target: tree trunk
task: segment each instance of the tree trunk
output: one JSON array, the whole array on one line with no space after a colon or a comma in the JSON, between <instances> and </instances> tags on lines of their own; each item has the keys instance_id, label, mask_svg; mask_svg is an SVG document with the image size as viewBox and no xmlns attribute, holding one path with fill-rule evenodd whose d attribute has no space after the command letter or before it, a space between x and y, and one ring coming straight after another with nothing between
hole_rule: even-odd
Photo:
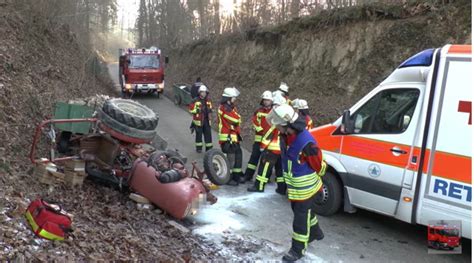
<instances>
[{"instance_id":1,"label":"tree trunk","mask_svg":"<svg viewBox=\"0 0 474 263\"><path fill-rule=\"evenodd\" d=\"M214 33L216 34L220 34L221 32L221 28L220 11L220 5L219 0L214 0Z\"/></svg>"}]
</instances>

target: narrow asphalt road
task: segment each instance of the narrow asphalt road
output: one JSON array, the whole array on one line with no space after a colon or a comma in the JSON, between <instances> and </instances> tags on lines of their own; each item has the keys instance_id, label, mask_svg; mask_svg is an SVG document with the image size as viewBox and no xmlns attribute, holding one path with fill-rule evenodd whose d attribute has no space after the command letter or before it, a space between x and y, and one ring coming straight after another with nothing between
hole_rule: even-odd
<instances>
[{"instance_id":1,"label":"narrow asphalt road","mask_svg":"<svg viewBox=\"0 0 474 263\"><path fill-rule=\"evenodd\" d=\"M194 234L203 236L207 242L221 248L221 254L230 260L279 260L284 252L289 249L291 237L292 212L286 198L276 194L274 184L270 184L264 193L248 193L245 188L250 185L242 185L238 187L223 186L213 193L220 199L215 205L203 207L197 216L180 223L191 229ZM471 240L463 240L462 255L438 255L428 254L426 243L427 236L426 227L408 224L388 217L362 210L354 214L340 213L331 217L318 217L326 238L309 245L307 255L302 261L311 262L471 262ZM198 160L199 164L203 155L194 152L194 139L189 130L191 116L182 108L176 107L170 99L143 95L132 98L149 107L159 114L160 118L158 128L159 135L168 142L168 149L177 149L190 160ZM117 83L118 64L109 64L109 70L112 77ZM244 168L250 154L244 150ZM212 139L216 138L215 131Z\"/></svg>"}]
</instances>

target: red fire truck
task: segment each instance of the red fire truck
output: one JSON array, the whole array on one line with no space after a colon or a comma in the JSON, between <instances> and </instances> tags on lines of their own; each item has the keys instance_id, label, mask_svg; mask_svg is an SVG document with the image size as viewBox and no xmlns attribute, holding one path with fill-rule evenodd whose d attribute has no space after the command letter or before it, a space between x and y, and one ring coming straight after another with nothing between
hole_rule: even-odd
<instances>
[{"instance_id":1,"label":"red fire truck","mask_svg":"<svg viewBox=\"0 0 474 263\"><path fill-rule=\"evenodd\" d=\"M438 249L442 249L446 248L452 250L460 245L460 232L458 228L445 225L428 225L428 247Z\"/></svg>"},{"instance_id":2,"label":"red fire truck","mask_svg":"<svg viewBox=\"0 0 474 263\"><path fill-rule=\"evenodd\" d=\"M155 47L152 47L148 49L137 49L131 48L123 49L119 49L120 58L119 59L119 79L121 88L122 96L125 97L129 96L135 93L156 93L158 98L159 98L164 89L164 64L168 64L168 57L162 57L161 50Z\"/></svg>"}]
</instances>

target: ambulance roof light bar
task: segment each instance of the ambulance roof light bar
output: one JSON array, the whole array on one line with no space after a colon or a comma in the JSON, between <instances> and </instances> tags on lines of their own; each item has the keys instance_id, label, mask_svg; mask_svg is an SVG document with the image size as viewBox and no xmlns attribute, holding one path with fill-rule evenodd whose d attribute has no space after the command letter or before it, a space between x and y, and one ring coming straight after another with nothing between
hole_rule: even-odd
<instances>
[{"instance_id":1,"label":"ambulance roof light bar","mask_svg":"<svg viewBox=\"0 0 474 263\"><path fill-rule=\"evenodd\" d=\"M410 67L421 66L429 66L432 64L433 56L435 49L427 49L411 57L403 62L399 67L400 68Z\"/></svg>"}]
</instances>

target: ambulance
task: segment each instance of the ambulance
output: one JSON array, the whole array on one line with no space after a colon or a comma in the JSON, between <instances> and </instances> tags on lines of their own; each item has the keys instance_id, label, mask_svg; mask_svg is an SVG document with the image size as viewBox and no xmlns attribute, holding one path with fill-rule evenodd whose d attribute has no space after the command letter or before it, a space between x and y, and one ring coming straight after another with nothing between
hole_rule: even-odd
<instances>
[{"instance_id":1,"label":"ambulance","mask_svg":"<svg viewBox=\"0 0 474 263\"><path fill-rule=\"evenodd\" d=\"M472 192L471 175L472 141L472 65L471 45L447 45L441 48L424 50L405 61L379 85L348 110L334 123L310 130L321 148L329 168L323 178L324 186L317 203L317 212L322 215L332 215L342 208L347 212L354 212L359 208L376 212L414 224L429 225L429 221L452 220L462 220L462 236L471 239L471 214Z\"/></svg>"}]
</instances>

